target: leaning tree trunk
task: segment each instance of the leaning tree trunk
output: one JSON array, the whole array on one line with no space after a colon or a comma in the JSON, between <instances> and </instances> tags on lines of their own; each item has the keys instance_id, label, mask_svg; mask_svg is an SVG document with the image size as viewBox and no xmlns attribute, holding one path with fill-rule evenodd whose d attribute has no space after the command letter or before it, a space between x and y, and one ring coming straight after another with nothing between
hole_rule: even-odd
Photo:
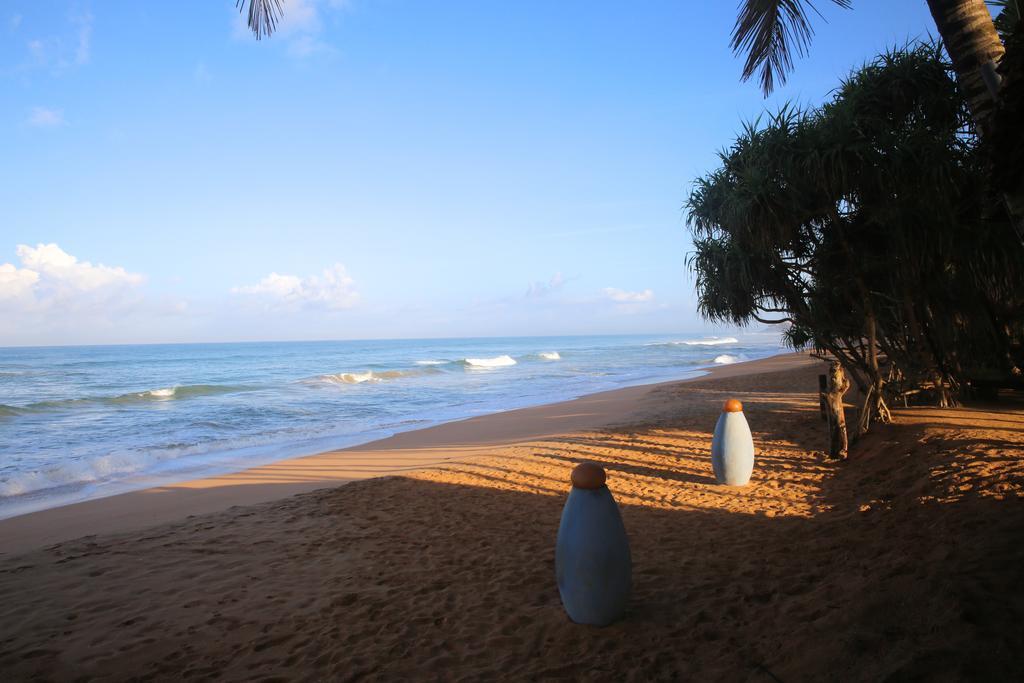
<instances>
[{"instance_id":1,"label":"leaning tree trunk","mask_svg":"<svg viewBox=\"0 0 1024 683\"><path fill-rule=\"evenodd\" d=\"M830 366L825 390L822 396L829 428L830 456L835 459L846 460L848 456L848 438L843 401L844 396L850 387L850 382L846 377L839 361L833 361Z\"/></svg>"},{"instance_id":2,"label":"leaning tree trunk","mask_svg":"<svg viewBox=\"0 0 1024 683\"><path fill-rule=\"evenodd\" d=\"M1024 244L1024 169L1024 142L1020 122L1024 117L1024 21L1018 21L1009 33L1004 35L1006 53L1000 61L999 69L1002 80L999 92L999 108L990 122L992 131L988 138L993 160L992 174L996 189L1002 192L1015 223L1018 239ZM1018 0L1018 6L1024 7Z\"/></svg>"},{"instance_id":3,"label":"leaning tree trunk","mask_svg":"<svg viewBox=\"0 0 1024 683\"><path fill-rule=\"evenodd\" d=\"M997 32L990 12L983 0L927 0L931 13L953 65L958 84L965 97L979 132L983 135L988 131L996 99L986 84L986 71L990 71L989 79L995 77L995 66L1004 53L1004 47Z\"/></svg>"},{"instance_id":4,"label":"leaning tree trunk","mask_svg":"<svg viewBox=\"0 0 1024 683\"><path fill-rule=\"evenodd\" d=\"M953 65L959 87L966 99L979 134L1001 148L1012 146L1019 149L1021 142L1020 125L1011 117L1008 122L1005 116L997 125L996 102L1004 95L996 67L1006 51L984 0L927 0L931 13ZM1024 180L1007 183L996 178L996 186L1002 185L1002 196L1007 214L1020 240L1024 243Z\"/></svg>"},{"instance_id":5,"label":"leaning tree trunk","mask_svg":"<svg viewBox=\"0 0 1024 683\"><path fill-rule=\"evenodd\" d=\"M866 434L872 421L887 423L892 421L891 414L886 404L883 391L884 382L879 365L877 350L877 329L875 313L869 299L865 298L867 341L868 368L870 373L870 383L858 419L857 438Z\"/></svg>"}]
</instances>

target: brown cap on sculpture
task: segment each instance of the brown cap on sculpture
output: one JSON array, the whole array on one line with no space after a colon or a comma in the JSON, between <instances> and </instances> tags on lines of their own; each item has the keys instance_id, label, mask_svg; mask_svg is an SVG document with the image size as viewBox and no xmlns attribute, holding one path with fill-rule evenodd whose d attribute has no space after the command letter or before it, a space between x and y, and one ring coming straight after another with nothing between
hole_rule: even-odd
<instances>
[{"instance_id":1,"label":"brown cap on sculpture","mask_svg":"<svg viewBox=\"0 0 1024 683\"><path fill-rule=\"evenodd\" d=\"M591 462L583 462L574 468L571 475L571 482L574 487L582 489L598 489L605 485L606 479L606 474L604 469L595 463Z\"/></svg>"},{"instance_id":2,"label":"brown cap on sculpture","mask_svg":"<svg viewBox=\"0 0 1024 683\"><path fill-rule=\"evenodd\" d=\"M723 412L742 412L743 408L742 403L735 399L728 399L724 404L723 408Z\"/></svg>"}]
</instances>

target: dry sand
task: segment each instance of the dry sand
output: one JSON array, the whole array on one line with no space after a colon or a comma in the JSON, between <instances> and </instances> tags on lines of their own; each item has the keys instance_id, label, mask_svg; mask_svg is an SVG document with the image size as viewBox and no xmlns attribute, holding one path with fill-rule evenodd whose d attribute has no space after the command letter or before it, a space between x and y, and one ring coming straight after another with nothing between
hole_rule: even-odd
<instances>
[{"instance_id":1,"label":"dry sand","mask_svg":"<svg viewBox=\"0 0 1024 683\"><path fill-rule=\"evenodd\" d=\"M362 448L292 461L214 480L117 497L0 522L0 669L5 680L131 678L486 680L490 679L699 680L1023 680L1024 666L1024 405L1013 400L952 410L897 409L897 425L875 428L844 464L827 462L818 451L827 445L817 406L817 362L792 356L728 369L708 379L611 392L563 404L481 418L402 435ZM634 593L625 619L605 629L577 626L564 617L554 582L554 537L572 466L583 459L603 463L629 533L634 561ZM742 399L758 451L753 481L741 490L715 486L708 456L710 435L723 399ZM103 534L28 550L31 545L88 532ZM386 472L403 472L311 492L330 483Z\"/></svg>"}]
</instances>

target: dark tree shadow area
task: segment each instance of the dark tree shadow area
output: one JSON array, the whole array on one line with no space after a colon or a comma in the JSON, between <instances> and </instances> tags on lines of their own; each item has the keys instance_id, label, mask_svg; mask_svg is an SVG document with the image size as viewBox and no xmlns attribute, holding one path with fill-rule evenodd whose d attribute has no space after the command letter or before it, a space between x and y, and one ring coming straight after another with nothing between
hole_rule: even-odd
<instances>
[{"instance_id":1,"label":"dark tree shadow area","mask_svg":"<svg viewBox=\"0 0 1024 683\"><path fill-rule=\"evenodd\" d=\"M562 502L559 497L395 478L369 481L251 509L245 516L213 515L136 536L77 541L4 562L0 574L3 620L0 629L0 665L7 681L34 678L68 680L149 678L470 680L571 678L601 680L1020 680L1024 673L1024 610L1021 539L1024 504L966 495L956 501L900 506L891 502L911 480L890 481L813 518L773 518L712 511L694 512L623 505L634 558L634 593L626 619L603 630L569 623L561 608L553 577L553 542ZM882 499L883 505L861 513L858 501Z\"/></svg>"}]
</instances>

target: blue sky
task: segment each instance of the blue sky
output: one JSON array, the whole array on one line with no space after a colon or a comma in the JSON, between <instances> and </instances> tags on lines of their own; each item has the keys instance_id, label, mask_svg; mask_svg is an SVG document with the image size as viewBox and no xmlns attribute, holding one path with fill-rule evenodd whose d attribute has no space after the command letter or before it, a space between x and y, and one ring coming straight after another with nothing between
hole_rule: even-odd
<instances>
[{"instance_id":1,"label":"blue sky","mask_svg":"<svg viewBox=\"0 0 1024 683\"><path fill-rule=\"evenodd\" d=\"M682 209L692 179L716 166L715 152L730 143L743 122L786 101L819 103L850 68L895 43L934 32L924 0L859 0L849 12L822 1L810 58L799 60L788 84L766 101L754 83L739 83L741 63L727 48L738 2L416 2L401 0L291 0L280 33L258 43L245 31L231 0L148 2L6 0L0 7L0 333L0 345L620 333L714 333L695 313L692 279L683 265L690 246Z\"/></svg>"}]
</instances>

